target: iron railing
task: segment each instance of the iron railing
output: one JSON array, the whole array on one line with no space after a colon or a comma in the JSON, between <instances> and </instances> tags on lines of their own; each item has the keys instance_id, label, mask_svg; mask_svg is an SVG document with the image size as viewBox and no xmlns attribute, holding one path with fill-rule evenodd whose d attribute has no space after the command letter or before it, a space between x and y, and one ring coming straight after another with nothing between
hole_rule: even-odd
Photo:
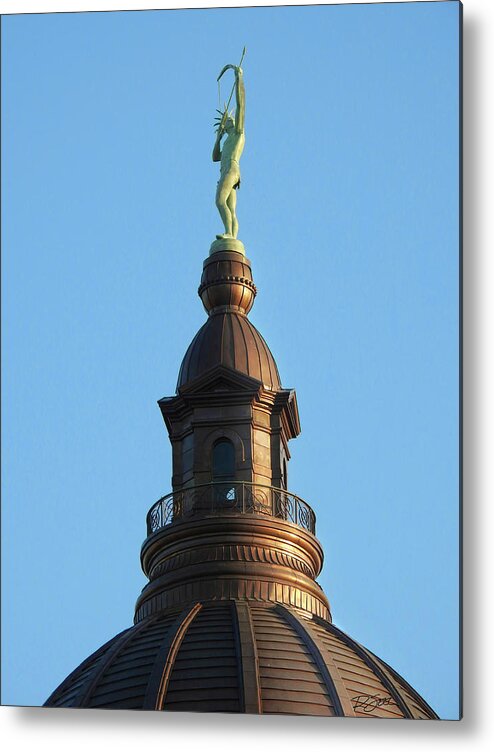
<instances>
[{"instance_id":1,"label":"iron railing","mask_svg":"<svg viewBox=\"0 0 494 752\"><path fill-rule=\"evenodd\" d=\"M231 512L246 514L266 515L293 523L315 535L315 514L309 505L300 498L282 489L245 482L216 482L187 488L169 494L161 498L152 506L147 515L147 534L150 535L176 521L186 519L195 515L223 514Z\"/></svg>"}]
</instances>

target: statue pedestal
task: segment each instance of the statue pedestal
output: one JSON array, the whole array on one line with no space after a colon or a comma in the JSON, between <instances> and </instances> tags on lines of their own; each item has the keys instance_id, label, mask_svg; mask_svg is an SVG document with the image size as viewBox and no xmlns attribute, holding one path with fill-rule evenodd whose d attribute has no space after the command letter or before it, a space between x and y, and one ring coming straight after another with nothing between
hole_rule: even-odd
<instances>
[{"instance_id":1,"label":"statue pedestal","mask_svg":"<svg viewBox=\"0 0 494 752\"><path fill-rule=\"evenodd\" d=\"M209 253L210 256L218 252L229 251L240 253L245 256L245 249L243 244L240 240L233 238L226 238L224 239L216 239L211 245Z\"/></svg>"}]
</instances>

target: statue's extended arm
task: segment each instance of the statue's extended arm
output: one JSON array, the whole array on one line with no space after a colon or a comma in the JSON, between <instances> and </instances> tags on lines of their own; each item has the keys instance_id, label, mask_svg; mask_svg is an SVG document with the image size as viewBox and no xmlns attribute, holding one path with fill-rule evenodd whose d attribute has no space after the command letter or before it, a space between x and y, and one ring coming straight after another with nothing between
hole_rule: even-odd
<instances>
[{"instance_id":1,"label":"statue's extended arm","mask_svg":"<svg viewBox=\"0 0 494 752\"><path fill-rule=\"evenodd\" d=\"M245 89L243 79L243 72L241 68L237 66L235 70L236 78L236 99L237 105L235 119L235 130L240 134L244 133L245 113Z\"/></svg>"}]
</instances>

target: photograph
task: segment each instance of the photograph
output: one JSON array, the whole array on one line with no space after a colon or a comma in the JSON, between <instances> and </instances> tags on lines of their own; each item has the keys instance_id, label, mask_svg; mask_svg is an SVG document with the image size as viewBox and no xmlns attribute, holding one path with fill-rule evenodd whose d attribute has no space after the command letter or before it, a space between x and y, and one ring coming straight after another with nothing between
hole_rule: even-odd
<instances>
[{"instance_id":1,"label":"photograph","mask_svg":"<svg viewBox=\"0 0 494 752\"><path fill-rule=\"evenodd\" d=\"M401 720L461 720L461 190L462 4L454 0L403 2L9 14L2 16L2 636L2 705L42 708L60 718L66 708L332 717Z\"/></svg>"}]
</instances>

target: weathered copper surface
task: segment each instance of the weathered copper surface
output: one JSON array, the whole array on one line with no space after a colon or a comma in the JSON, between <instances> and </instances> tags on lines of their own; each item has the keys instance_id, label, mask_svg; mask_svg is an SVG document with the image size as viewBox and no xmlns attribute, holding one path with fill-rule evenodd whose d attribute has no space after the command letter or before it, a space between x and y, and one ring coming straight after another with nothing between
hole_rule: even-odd
<instances>
[{"instance_id":1,"label":"weathered copper surface","mask_svg":"<svg viewBox=\"0 0 494 752\"><path fill-rule=\"evenodd\" d=\"M218 252L204 261L201 282L198 291L206 310L211 314L224 307L247 314L252 307L256 293L256 288L253 282L250 261L241 254L234 252Z\"/></svg>"},{"instance_id":2,"label":"weathered copper surface","mask_svg":"<svg viewBox=\"0 0 494 752\"><path fill-rule=\"evenodd\" d=\"M219 515L205 515L173 523L148 536L142 547L141 562L143 570L150 581L137 600L135 620L142 620L160 611L192 600L211 599L225 600L242 597L294 606L327 619L331 619L327 598L315 580L322 567L323 553L320 544L312 533L293 524L269 516L234 513Z\"/></svg>"},{"instance_id":3,"label":"weathered copper surface","mask_svg":"<svg viewBox=\"0 0 494 752\"><path fill-rule=\"evenodd\" d=\"M437 718L431 708L397 673L324 619L309 616L291 606L276 605L254 600L232 599L225 601L199 601L161 611L117 636L89 658L52 694L46 705L53 707L84 707L215 712L282 713L305 715L387 718Z\"/></svg>"},{"instance_id":4,"label":"weathered copper surface","mask_svg":"<svg viewBox=\"0 0 494 752\"><path fill-rule=\"evenodd\" d=\"M216 366L221 365L257 379L268 388L274 390L279 389L281 385L278 370L274 359L264 339L245 315L235 311L225 311L209 317L192 341L183 359L178 379L177 388L192 382Z\"/></svg>"},{"instance_id":5,"label":"weathered copper surface","mask_svg":"<svg viewBox=\"0 0 494 752\"><path fill-rule=\"evenodd\" d=\"M281 382L275 361L264 339L246 316L252 307L256 293L256 288L253 282L250 261L241 254L225 250L204 260L201 282L198 292L209 317L192 341L183 359L178 378L177 389L194 381L215 367L222 366L250 376L258 380L268 389L276 390L281 388Z\"/></svg>"}]
</instances>

